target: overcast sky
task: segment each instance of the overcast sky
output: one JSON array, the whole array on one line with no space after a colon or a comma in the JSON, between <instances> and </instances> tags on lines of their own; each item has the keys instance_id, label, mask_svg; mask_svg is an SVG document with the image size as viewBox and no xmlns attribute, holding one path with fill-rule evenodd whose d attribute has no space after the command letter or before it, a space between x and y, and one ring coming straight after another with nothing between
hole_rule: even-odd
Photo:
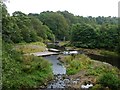
<instances>
[{"instance_id":1,"label":"overcast sky","mask_svg":"<svg viewBox=\"0 0 120 90\"><path fill-rule=\"evenodd\" d=\"M10 14L14 12L15 11L22 11L22 12L27 14L30 13L39 13L45 11L58 11L58 10L62 11L66 10L74 14L74 15L87 16L96 16L94 17L99 16L118 16L118 1L120 1L120 0L10 0L9 4L8 2L7 5L8 11Z\"/></svg>"}]
</instances>

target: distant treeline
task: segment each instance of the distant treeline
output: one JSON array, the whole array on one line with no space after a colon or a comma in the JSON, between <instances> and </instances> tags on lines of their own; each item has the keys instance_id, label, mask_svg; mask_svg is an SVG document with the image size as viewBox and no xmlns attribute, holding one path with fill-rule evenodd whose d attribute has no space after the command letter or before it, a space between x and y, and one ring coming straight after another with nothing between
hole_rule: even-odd
<instances>
[{"instance_id":1,"label":"distant treeline","mask_svg":"<svg viewBox=\"0 0 120 90\"><path fill-rule=\"evenodd\" d=\"M10 15L9 15L5 7L3 7L3 16L2 20L3 30L2 32L3 36L3 40L10 43L13 42L13 43L28 42L42 41L51 40L51 41L58 40L63 40L63 39L71 41L71 44L77 46L77 47L94 48L99 48L116 49L118 46L119 41L119 37L118 18L116 17L110 17L112 16L106 17L101 16L95 17L90 16L86 17L80 16L75 16L74 14L70 13L67 11L59 11L55 12L51 11L42 12L39 14L30 13L27 15L19 11L14 12L11 17Z\"/></svg>"},{"instance_id":2,"label":"distant treeline","mask_svg":"<svg viewBox=\"0 0 120 90\"><path fill-rule=\"evenodd\" d=\"M71 13L67 11L59 11L55 12L49 11L43 12L39 14L35 14L31 13L27 15L19 11L14 12L12 16L10 16L5 5L0 1L0 3L2 6L2 41L0 37L0 41L2 42L2 57L1 61L2 60L2 82L1 84L4 90L19 90L23 88L27 88L32 87L36 88L46 82L53 78L51 64L41 58L32 56L26 56L21 52L16 51L14 48L14 44L23 43L21 44L27 43L39 41L42 42L58 40L66 40L70 41L69 45L76 46L76 47L93 48L101 48L115 50L119 52L120 52L120 29L118 26L118 21L117 17L90 17L92 16L86 17L80 16L76 16Z\"/></svg>"}]
</instances>

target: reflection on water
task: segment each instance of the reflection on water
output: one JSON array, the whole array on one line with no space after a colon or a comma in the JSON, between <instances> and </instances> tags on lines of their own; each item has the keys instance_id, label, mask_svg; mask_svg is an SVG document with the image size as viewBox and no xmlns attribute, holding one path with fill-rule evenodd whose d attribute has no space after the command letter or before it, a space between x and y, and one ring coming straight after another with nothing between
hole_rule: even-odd
<instances>
[{"instance_id":1,"label":"reflection on water","mask_svg":"<svg viewBox=\"0 0 120 90\"><path fill-rule=\"evenodd\" d=\"M57 55L50 55L52 56L48 56L44 57L45 59L49 61L53 64L52 67L54 75L61 74L66 74L66 69L57 58Z\"/></svg>"}]
</instances>

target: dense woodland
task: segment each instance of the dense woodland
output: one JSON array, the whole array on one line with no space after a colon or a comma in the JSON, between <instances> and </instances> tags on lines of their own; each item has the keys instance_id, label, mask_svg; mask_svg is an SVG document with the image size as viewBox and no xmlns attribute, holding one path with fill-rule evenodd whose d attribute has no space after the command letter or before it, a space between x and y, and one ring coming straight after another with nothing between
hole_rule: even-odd
<instances>
[{"instance_id":1,"label":"dense woodland","mask_svg":"<svg viewBox=\"0 0 120 90\"><path fill-rule=\"evenodd\" d=\"M2 30L3 56L3 88L7 90L11 88L11 90L17 90L17 88L28 87L36 87L38 86L38 82L42 82L40 83L41 85L44 78L44 81L46 77L50 79L52 78L52 72L51 74L50 64L47 62L42 61L42 57L39 61L37 57L24 57L21 52L18 52L13 49L12 48L13 44L24 43L37 42L35 41L44 42L52 42L56 40L57 41L64 41L62 40L70 41L69 45L84 48L99 48L111 50L119 53L120 51L120 30L118 26L118 18L116 17L105 17L101 16L95 17L90 16L86 17L80 16L76 16L73 14L67 11L56 11L58 12L49 11L41 12L40 14L32 13L27 14L20 12L22 11L17 11L12 14L12 16L10 16L5 5L5 4L2 3ZM29 58L30 60L26 63L24 63L23 59L25 60ZM38 69L42 70L41 73ZM41 75L41 79L39 76L37 75Z\"/></svg>"},{"instance_id":2,"label":"dense woodland","mask_svg":"<svg viewBox=\"0 0 120 90\"><path fill-rule=\"evenodd\" d=\"M93 17L91 16L87 17L79 16L75 16L67 11L59 11L55 12L49 11L43 12L39 14L35 14L31 13L27 15L19 11L14 12L11 17L9 14L8 15L6 8L3 8L3 19L2 17L3 30L2 35L3 33L3 40L8 43L13 43L30 42L41 41L52 40L50 41L57 40L68 40L72 42L70 43L78 47L91 48L98 48L113 49L117 49L119 45L118 46L119 40L119 34L118 21L117 17Z\"/></svg>"}]
</instances>

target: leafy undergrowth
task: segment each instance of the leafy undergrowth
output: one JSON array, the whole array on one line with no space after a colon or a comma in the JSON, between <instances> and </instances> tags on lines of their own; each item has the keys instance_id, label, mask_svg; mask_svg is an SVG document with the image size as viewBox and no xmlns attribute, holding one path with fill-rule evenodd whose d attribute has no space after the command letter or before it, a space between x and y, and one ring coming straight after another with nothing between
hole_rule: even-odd
<instances>
[{"instance_id":1,"label":"leafy undergrowth","mask_svg":"<svg viewBox=\"0 0 120 90\"><path fill-rule=\"evenodd\" d=\"M81 55L67 56L64 57L62 61L62 62L66 63L67 70L67 74L70 75L76 74L77 73L81 70L87 68L89 64L90 66L91 63L90 58L89 58L83 54Z\"/></svg>"},{"instance_id":2,"label":"leafy undergrowth","mask_svg":"<svg viewBox=\"0 0 120 90\"><path fill-rule=\"evenodd\" d=\"M15 48L16 50L25 54L28 53L41 52L46 50L46 45L44 43L40 42L34 42L30 43L22 43L15 45Z\"/></svg>"},{"instance_id":3,"label":"leafy undergrowth","mask_svg":"<svg viewBox=\"0 0 120 90\"><path fill-rule=\"evenodd\" d=\"M44 60L43 59L43 58L32 56L24 56L20 53L12 49L11 45L9 45L5 43L3 49L3 66L2 71L3 69L3 75L2 80L3 82L2 87L3 85L3 90L19 90L21 88L35 88L41 85L42 85L53 78L52 69L51 70L51 65L48 61Z\"/></svg>"},{"instance_id":4,"label":"leafy undergrowth","mask_svg":"<svg viewBox=\"0 0 120 90\"><path fill-rule=\"evenodd\" d=\"M87 72L86 75L91 75L98 76L103 73L111 72L115 74L116 74L120 73L118 68L115 67L107 63L93 60L86 56L87 55L82 54L80 55L76 55L70 56L72 55L67 56L63 56L65 57L60 60L64 63L65 63L65 64L67 68L67 74L70 75L78 73L80 70L85 70L86 68Z\"/></svg>"},{"instance_id":5,"label":"leafy undergrowth","mask_svg":"<svg viewBox=\"0 0 120 90\"><path fill-rule=\"evenodd\" d=\"M111 73L113 72L107 72L109 73L104 73L98 78L96 83L92 88L91 90L120 90L120 77L119 79L118 75Z\"/></svg>"},{"instance_id":6,"label":"leafy undergrowth","mask_svg":"<svg viewBox=\"0 0 120 90\"><path fill-rule=\"evenodd\" d=\"M107 73L104 73L101 77L100 76L97 82L99 84L104 87L107 87L111 89L112 90L119 90L120 88L120 78L116 75L111 72Z\"/></svg>"},{"instance_id":7,"label":"leafy undergrowth","mask_svg":"<svg viewBox=\"0 0 120 90\"><path fill-rule=\"evenodd\" d=\"M83 78L79 78L82 80L79 86L84 82L89 81L89 79L92 83L96 84L95 85L92 90L99 90L99 89L101 90L105 88L106 87L107 87L111 90L114 90L113 88L117 88L115 90L119 90L117 89L120 88L120 76L119 78L120 71L119 69L107 63L98 61L92 60L90 58L83 54L79 55L75 55L71 56L72 55L66 56L61 57L60 61L61 59L61 63L62 61L66 66L67 70L67 74L72 78L74 78L74 79L79 77L79 76Z\"/></svg>"}]
</instances>

